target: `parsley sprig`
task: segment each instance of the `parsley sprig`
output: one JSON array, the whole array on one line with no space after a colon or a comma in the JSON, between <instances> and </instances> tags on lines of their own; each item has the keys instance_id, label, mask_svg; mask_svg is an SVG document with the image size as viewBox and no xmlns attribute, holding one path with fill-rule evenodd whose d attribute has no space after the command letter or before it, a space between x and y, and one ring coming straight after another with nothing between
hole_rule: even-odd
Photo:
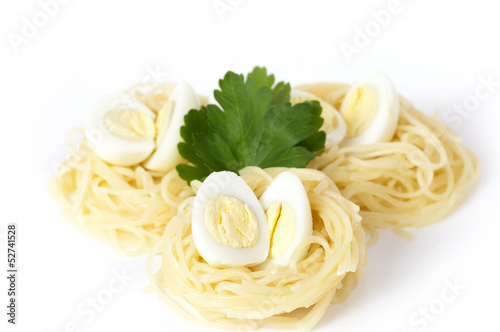
<instances>
[{"instance_id":1,"label":"parsley sprig","mask_svg":"<svg viewBox=\"0 0 500 332\"><path fill-rule=\"evenodd\" d=\"M321 152L324 148L326 136L324 132L319 130L323 122L320 105L317 101L303 102L292 106L289 101L291 88L288 83L280 82L276 84L274 76L268 74L265 68L256 67L247 77L229 71L219 83L220 90L214 90L214 97L220 106L210 104L200 110L190 110L184 119L185 124L181 128L181 136L184 141L178 144L179 154L191 164L177 164L177 170L180 176L189 183L196 179L202 181L212 172L225 170L237 172L247 166L258 166L262 168L281 166L303 168L314 158L315 154Z\"/></svg>"}]
</instances>

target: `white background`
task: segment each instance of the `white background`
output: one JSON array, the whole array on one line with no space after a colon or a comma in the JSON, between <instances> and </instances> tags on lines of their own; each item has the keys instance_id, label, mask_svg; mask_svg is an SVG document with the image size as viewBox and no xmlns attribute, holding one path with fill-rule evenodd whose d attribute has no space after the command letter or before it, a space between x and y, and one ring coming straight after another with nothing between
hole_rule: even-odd
<instances>
[{"instance_id":1,"label":"white background","mask_svg":"<svg viewBox=\"0 0 500 332\"><path fill-rule=\"evenodd\" d=\"M73 322L83 331L191 331L199 329L179 318L152 294L142 294L141 289L147 284L144 258L127 259L117 256L110 248L80 234L64 223L44 187L56 164L64 158L64 139L73 126L82 125L86 108L105 93L120 91L135 83L153 80L150 72L165 80L187 79L202 93L209 94L227 70L247 72L255 65L264 65L280 79L296 84L320 81L351 82L369 71L380 70L392 77L397 89L425 113L451 112L453 105L472 99L481 77L500 82L498 34L500 23L494 1L401 0L397 11L380 27L371 14L389 8L389 1L265 1L223 0L218 2L232 6L222 14L215 9L216 1L121 1L71 0L50 9L53 15L46 20L39 1L2 1L0 9L1 158L0 293L0 330L56 332L69 331ZM382 232L378 245L369 248L366 275L345 303L330 307L314 331L498 331L499 295L498 266L500 250L499 197L500 89L498 85L488 97L461 117L458 130L466 145L479 155L483 164L483 178L457 211L435 226L412 231L417 239L410 243L388 231ZM9 221L18 223L19 276L18 283L18 326L6 324L6 225ZM116 278L113 273L124 273L133 278L94 316L86 321L76 312L88 299L103 293ZM354 44L358 29L372 28L370 37L349 60L341 52L342 43ZM441 295L448 288L446 280L459 283L462 288L451 302L439 307ZM435 305L435 314L421 326L409 320L419 309ZM27 22L41 26L30 33Z\"/></svg>"}]
</instances>

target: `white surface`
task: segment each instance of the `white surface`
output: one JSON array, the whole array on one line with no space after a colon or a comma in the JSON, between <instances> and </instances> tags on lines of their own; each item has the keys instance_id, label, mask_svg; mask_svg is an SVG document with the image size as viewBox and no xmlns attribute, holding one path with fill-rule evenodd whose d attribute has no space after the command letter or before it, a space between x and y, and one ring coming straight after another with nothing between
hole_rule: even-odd
<instances>
[{"instance_id":1,"label":"white surface","mask_svg":"<svg viewBox=\"0 0 500 332\"><path fill-rule=\"evenodd\" d=\"M152 295L141 294L140 289L147 284L144 258L130 260L118 257L111 249L79 234L64 223L43 187L55 164L63 158L65 134L75 125L83 125L85 110L105 93L117 92L134 83L153 80L152 76L158 75L163 79L186 79L199 91L208 95L228 69L247 72L255 65L264 65L280 79L296 84L319 81L352 81L374 69L385 72L392 78L398 90L426 113L449 110L475 92L481 77L491 76L500 82L498 35L500 23L494 2L485 0L467 1L401 0L398 12L348 64L340 49L341 42L352 43L357 29L373 25L370 12L388 8L389 1L221 1L235 4L221 19L213 7L214 1L68 1L57 10L52 8L53 16L15 52L8 39L9 33L20 33L25 19L44 18L37 0L4 2L0 5L1 41L0 77L3 105L0 131L3 216L0 222L1 259L0 303L6 304L5 255L6 222L18 222L19 273L18 326L8 326L8 331L62 332L74 320L83 331L204 331L184 321ZM427 327L425 331L489 331L496 325L499 308L498 256L500 252L498 207L500 122L499 110L500 88L496 87L492 94L461 120L458 130L467 145L477 152L483 163L483 177L464 204L448 218L435 226L413 231L416 241L408 242L389 232L383 232L377 245L369 249L366 275L345 303L330 307L315 331L419 331L408 319L420 306L439 305L441 295L448 287L444 280L457 280L466 287ZM117 293L94 317L84 305L88 297L110 295L109 286ZM121 285L113 274L123 270L135 279ZM0 327L5 330L6 316L2 308ZM84 310L85 322L76 310Z\"/></svg>"}]
</instances>

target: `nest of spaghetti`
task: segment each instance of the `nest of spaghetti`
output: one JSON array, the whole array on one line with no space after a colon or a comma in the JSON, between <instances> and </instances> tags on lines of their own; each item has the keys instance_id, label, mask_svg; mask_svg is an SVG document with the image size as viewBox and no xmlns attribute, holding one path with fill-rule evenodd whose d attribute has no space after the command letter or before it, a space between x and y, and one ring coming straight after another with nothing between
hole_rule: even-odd
<instances>
[{"instance_id":1,"label":"nest of spaghetti","mask_svg":"<svg viewBox=\"0 0 500 332\"><path fill-rule=\"evenodd\" d=\"M240 171L241 177L259 199L277 176L285 171L295 174L303 184L309 200L313 223L311 235L306 237L295 250L288 266L280 267L270 264L263 267L218 267L210 265L200 254L193 239L192 224L193 204L201 182L192 181L193 196L184 200L179 206L177 215L168 223L163 236L150 255L148 261L148 273L153 291L163 300L188 320L207 327L249 330L261 327L310 330L317 324L330 304L343 301L355 287L359 278L363 275L362 269L366 262L365 234L360 222L359 207L343 197L331 179L321 171L310 169L270 168L247 167ZM300 257L298 252L306 252Z\"/></svg>"},{"instance_id":2,"label":"nest of spaghetti","mask_svg":"<svg viewBox=\"0 0 500 332\"><path fill-rule=\"evenodd\" d=\"M118 253L127 256L137 256L148 252L161 237L164 231L166 222L176 215L178 205L187 197L191 197L193 192L178 175L174 169L166 174L147 170L140 166L125 167L108 164L95 154L85 138L81 139L75 149L72 142L76 135L84 135L80 129L74 129L68 137L68 147L69 155L65 162L61 164L52 182L54 189L55 196L63 212L65 218L80 231L107 244L111 244Z\"/></svg>"},{"instance_id":3,"label":"nest of spaghetti","mask_svg":"<svg viewBox=\"0 0 500 332\"><path fill-rule=\"evenodd\" d=\"M176 214L178 205L187 197L192 196L192 191L178 175L175 169L157 171L149 169L139 162L129 166L120 166L104 160L94 150L96 137L88 135L89 131L76 127L68 135L66 143L67 157L60 165L51 183L52 192L62 209L66 220L80 231L107 244L111 244L117 252L125 256L137 256L147 253L162 236L166 223ZM176 86L173 82L161 84L141 84L131 87L125 94L144 104L155 114L159 114L165 106ZM206 98L199 96L201 102L206 103Z\"/></svg>"},{"instance_id":4,"label":"nest of spaghetti","mask_svg":"<svg viewBox=\"0 0 500 332\"><path fill-rule=\"evenodd\" d=\"M309 166L325 172L335 183L346 198L360 206L364 229L372 235L369 244L377 242L377 229L391 229L398 234L411 239L413 237L404 229L425 227L441 220L456 209L465 198L480 176L480 161L472 151L463 146L461 137L451 128L434 117L429 117L417 109L403 97L399 95L399 104L400 114L395 133L390 141L355 146L329 145L323 154L311 162ZM350 86L346 84L326 83L299 86L298 89L314 94L339 110Z\"/></svg>"}]
</instances>

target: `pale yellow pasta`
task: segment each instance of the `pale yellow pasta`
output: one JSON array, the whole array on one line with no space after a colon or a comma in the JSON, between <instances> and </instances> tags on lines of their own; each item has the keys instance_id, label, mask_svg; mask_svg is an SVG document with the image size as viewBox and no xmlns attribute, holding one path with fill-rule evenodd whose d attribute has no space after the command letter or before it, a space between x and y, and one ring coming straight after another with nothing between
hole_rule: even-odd
<instances>
[{"instance_id":1,"label":"pale yellow pasta","mask_svg":"<svg viewBox=\"0 0 500 332\"><path fill-rule=\"evenodd\" d=\"M283 329L311 330L322 317L329 305L343 301L356 286L366 264L366 245L376 243L378 229L387 228L407 237L406 228L427 226L443 218L457 207L480 177L480 166L477 156L462 145L460 137L450 128L417 110L401 96L399 125L391 142L345 147L331 144L304 169L246 167L239 173L259 198L277 175L285 171L292 172L300 178L307 192L313 216L313 233L298 246L288 267L277 268L271 264L263 268L243 267L217 268L206 263L197 251L191 232L191 212L194 198L202 182L194 181L188 186L175 169L165 173L149 171L140 165L128 167L113 166L100 159L92 150L83 130L76 128L68 136L68 158L61 166L54 179L57 197L73 224L83 231L113 246L120 253L131 256L149 253L147 267L151 290L187 320L212 328L248 330L264 327ZM137 85L126 91L156 112L161 109L175 87L174 83ZM345 84L319 83L297 87L316 95L338 109L350 85ZM201 105L208 101L200 95ZM365 233L371 234L367 243Z\"/></svg>"},{"instance_id":2,"label":"pale yellow pasta","mask_svg":"<svg viewBox=\"0 0 500 332\"><path fill-rule=\"evenodd\" d=\"M166 174L153 172L146 170L140 166L130 167L123 167L110 165L103 161L93 152L84 138L74 150L72 146L73 136L78 133L84 134L81 129L75 129L70 134L68 140L68 148L70 156L61 166L54 179L56 196L67 216L80 230L114 246L117 251L126 255L138 255L146 253L160 239L166 224L176 213L178 205L182 202L183 198L192 195L192 191L178 176L177 172L173 170Z\"/></svg>"},{"instance_id":3,"label":"pale yellow pasta","mask_svg":"<svg viewBox=\"0 0 500 332\"><path fill-rule=\"evenodd\" d=\"M301 179L307 191L313 215L313 234L304 240L296 250L289 268L276 269L273 265L263 270L246 267L216 268L205 262L198 252L192 238L190 224L191 212L194 195L180 204L178 214L169 223L162 238L150 255L148 261L148 273L153 290L166 302L189 321L213 328L229 328L241 330L253 329L263 326L274 328L310 330L318 323L330 303L344 300L362 275L362 267L366 264L365 233L360 223L359 208L341 196L331 179L320 171L309 169L272 168L263 170L256 167L247 167L240 172L242 177L259 197L278 174L286 170L295 174ZM299 250L308 250L304 259L297 260ZM194 180L193 187L196 191L200 183ZM190 309L194 309L196 313L192 314ZM157 264L158 257L162 261Z\"/></svg>"},{"instance_id":4,"label":"pale yellow pasta","mask_svg":"<svg viewBox=\"0 0 500 332\"><path fill-rule=\"evenodd\" d=\"M192 191L178 175L175 169L165 174L147 170L139 165L131 167L113 166L100 159L92 150L83 130L76 128L69 133L67 141L68 157L61 165L53 181L56 196L67 216L80 230L114 246L117 251L125 255L140 255L148 252L162 235L166 224L176 213L178 205L187 197L192 195ZM156 113L168 99L175 86L174 82L154 85L136 85L126 92L148 105ZM80 141L75 145L78 134Z\"/></svg>"},{"instance_id":5,"label":"pale yellow pasta","mask_svg":"<svg viewBox=\"0 0 500 332\"><path fill-rule=\"evenodd\" d=\"M450 128L436 119L427 116L413 107L411 103L400 96L400 118L394 138L389 142L347 147L340 147L336 145L328 146L323 154L312 161L308 166L321 170L330 176L345 197L360 206L365 229L372 234L372 242L376 241L377 235L376 230L380 228L389 228L402 235L410 236L404 229L410 227L422 227L430 225L440 220L457 208L480 176L480 164L476 154L463 146L461 138ZM320 83L297 87L323 98L338 109L349 86L344 84Z\"/></svg>"}]
</instances>

